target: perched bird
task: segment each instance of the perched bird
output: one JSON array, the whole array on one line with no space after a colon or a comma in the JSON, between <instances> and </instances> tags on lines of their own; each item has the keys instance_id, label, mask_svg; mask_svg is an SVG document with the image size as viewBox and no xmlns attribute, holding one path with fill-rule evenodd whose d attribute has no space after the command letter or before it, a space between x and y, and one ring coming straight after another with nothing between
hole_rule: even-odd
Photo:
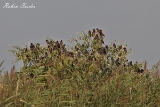
<instances>
[{"instance_id":1,"label":"perched bird","mask_svg":"<svg viewBox=\"0 0 160 107\"><path fill-rule=\"evenodd\" d=\"M99 38L97 33L96 36L95 35L94 40L98 40Z\"/></svg>"},{"instance_id":2,"label":"perched bird","mask_svg":"<svg viewBox=\"0 0 160 107\"><path fill-rule=\"evenodd\" d=\"M104 44L103 38L101 41L102 44Z\"/></svg>"},{"instance_id":3,"label":"perched bird","mask_svg":"<svg viewBox=\"0 0 160 107\"><path fill-rule=\"evenodd\" d=\"M105 37L105 36L102 32L102 30L100 30L100 34L98 35L103 36Z\"/></svg>"},{"instance_id":4,"label":"perched bird","mask_svg":"<svg viewBox=\"0 0 160 107\"><path fill-rule=\"evenodd\" d=\"M143 73L145 71L142 69L138 69L138 73Z\"/></svg>"},{"instance_id":5,"label":"perched bird","mask_svg":"<svg viewBox=\"0 0 160 107\"><path fill-rule=\"evenodd\" d=\"M74 53L72 52L67 51L66 53L65 51L65 55L68 57L70 57L74 58Z\"/></svg>"},{"instance_id":6,"label":"perched bird","mask_svg":"<svg viewBox=\"0 0 160 107\"><path fill-rule=\"evenodd\" d=\"M35 48L34 44L32 42L30 45L30 48L33 48L31 49Z\"/></svg>"},{"instance_id":7,"label":"perched bird","mask_svg":"<svg viewBox=\"0 0 160 107\"><path fill-rule=\"evenodd\" d=\"M99 34L100 31L97 27L96 29Z\"/></svg>"},{"instance_id":8,"label":"perched bird","mask_svg":"<svg viewBox=\"0 0 160 107\"><path fill-rule=\"evenodd\" d=\"M91 31L89 29L88 34L91 38Z\"/></svg>"},{"instance_id":9,"label":"perched bird","mask_svg":"<svg viewBox=\"0 0 160 107\"><path fill-rule=\"evenodd\" d=\"M127 49L124 47L123 49L125 53L127 53Z\"/></svg>"},{"instance_id":10,"label":"perched bird","mask_svg":"<svg viewBox=\"0 0 160 107\"><path fill-rule=\"evenodd\" d=\"M29 50L26 48L24 48L24 51L27 52Z\"/></svg>"},{"instance_id":11,"label":"perched bird","mask_svg":"<svg viewBox=\"0 0 160 107\"><path fill-rule=\"evenodd\" d=\"M36 43L36 47L39 51L40 49L40 47L39 49L40 45L39 43Z\"/></svg>"},{"instance_id":12,"label":"perched bird","mask_svg":"<svg viewBox=\"0 0 160 107\"><path fill-rule=\"evenodd\" d=\"M48 55L48 53L46 51L44 57L47 57Z\"/></svg>"},{"instance_id":13,"label":"perched bird","mask_svg":"<svg viewBox=\"0 0 160 107\"><path fill-rule=\"evenodd\" d=\"M116 48L116 44L114 42L113 47Z\"/></svg>"},{"instance_id":14,"label":"perched bird","mask_svg":"<svg viewBox=\"0 0 160 107\"><path fill-rule=\"evenodd\" d=\"M60 44L61 47L63 45L63 41L61 39Z\"/></svg>"},{"instance_id":15,"label":"perched bird","mask_svg":"<svg viewBox=\"0 0 160 107\"><path fill-rule=\"evenodd\" d=\"M47 44L51 44L50 43L47 39L46 42Z\"/></svg>"},{"instance_id":16,"label":"perched bird","mask_svg":"<svg viewBox=\"0 0 160 107\"><path fill-rule=\"evenodd\" d=\"M119 66L120 65L119 58L115 61L116 66Z\"/></svg>"},{"instance_id":17,"label":"perched bird","mask_svg":"<svg viewBox=\"0 0 160 107\"><path fill-rule=\"evenodd\" d=\"M102 54L105 55L107 53L105 48L101 47L103 48L98 48L98 53L102 55Z\"/></svg>"},{"instance_id":18,"label":"perched bird","mask_svg":"<svg viewBox=\"0 0 160 107\"><path fill-rule=\"evenodd\" d=\"M92 32L91 36L94 37L96 32L94 28L92 31Z\"/></svg>"},{"instance_id":19,"label":"perched bird","mask_svg":"<svg viewBox=\"0 0 160 107\"><path fill-rule=\"evenodd\" d=\"M133 66L132 61L130 61L129 64L131 66Z\"/></svg>"},{"instance_id":20,"label":"perched bird","mask_svg":"<svg viewBox=\"0 0 160 107\"><path fill-rule=\"evenodd\" d=\"M98 34L101 36L105 36L102 32L102 30L97 28L98 29L96 29Z\"/></svg>"},{"instance_id":21,"label":"perched bird","mask_svg":"<svg viewBox=\"0 0 160 107\"><path fill-rule=\"evenodd\" d=\"M118 50L121 50L122 49L122 45L121 44L118 48Z\"/></svg>"},{"instance_id":22,"label":"perched bird","mask_svg":"<svg viewBox=\"0 0 160 107\"><path fill-rule=\"evenodd\" d=\"M108 51L109 48L107 44L105 47Z\"/></svg>"},{"instance_id":23,"label":"perched bird","mask_svg":"<svg viewBox=\"0 0 160 107\"><path fill-rule=\"evenodd\" d=\"M75 50L77 51L80 50L76 47L78 46L75 46Z\"/></svg>"},{"instance_id":24,"label":"perched bird","mask_svg":"<svg viewBox=\"0 0 160 107\"><path fill-rule=\"evenodd\" d=\"M63 44L62 47L62 51L66 51L65 45L67 44Z\"/></svg>"},{"instance_id":25,"label":"perched bird","mask_svg":"<svg viewBox=\"0 0 160 107\"><path fill-rule=\"evenodd\" d=\"M59 40L58 42L57 40L55 44L57 48L60 48Z\"/></svg>"},{"instance_id":26,"label":"perched bird","mask_svg":"<svg viewBox=\"0 0 160 107\"><path fill-rule=\"evenodd\" d=\"M30 50L32 51L36 51L37 50L32 42L30 45Z\"/></svg>"},{"instance_id":27,"label":"perched bird","mask_svg":"<svg viewBox=\"0 0 160 107\"><path fill-rule=\"evenodd\" d=\"M118 56L121 57L122 55L122 53L119 53Z\"/></svg>"},{"instance_id":28,"label":"perched bird","mask_svg":"<svg viewBox=\"0 0 160 107\"><path fill-rule=\"evenodd\" d=\"M34 74L32 72L29 74L30 78L34 78Z\"/></svg>"}]
</instances>

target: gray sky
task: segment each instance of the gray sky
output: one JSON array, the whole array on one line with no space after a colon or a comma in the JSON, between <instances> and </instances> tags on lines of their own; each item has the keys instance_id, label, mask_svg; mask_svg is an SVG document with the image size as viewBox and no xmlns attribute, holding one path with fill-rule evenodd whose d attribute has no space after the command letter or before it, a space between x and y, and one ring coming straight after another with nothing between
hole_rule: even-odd
<instances>
[{"instance_id":1,"label":"gray sky","mask_svg":"<svg viewBox=\"0 0 160 107\"><path fill-rule=\"evenodd\" d=\"M5 60L3 67L7 70L12 67L11 63L14 59L13 55L5 49L8 47L8 44L12 44L24 47L25 43L35 42L44 43L47 36L55 40L62 40L66 41L71 38L71 35L76 37L76 32L83 31L95 28L99 28L102 29L106 36L105 39L105 44L111 44L108 42L112 41L117 40L117 44L121 40L132 48L133 55L130 56L129 59L134 61L132 62L143 60L141 61L147 60L148 64L148 68L150 68L156 63L160 60L160 49L159 51L160 42L159 44L160 38L160 0L40 0L0 0L0 53L0 61ZM10 9L4 8L5 3L15 4L19 6L23 3L27 3L28 6L32 4L36 7L31 9L14 8Z\"/></svg>"}]
</instances>

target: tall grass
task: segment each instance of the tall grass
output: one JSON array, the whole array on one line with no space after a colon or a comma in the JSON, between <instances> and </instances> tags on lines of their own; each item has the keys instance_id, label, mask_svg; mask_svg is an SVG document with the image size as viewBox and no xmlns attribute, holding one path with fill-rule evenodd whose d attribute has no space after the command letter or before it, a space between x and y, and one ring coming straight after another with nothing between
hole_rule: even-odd
<instances>
[{"instance_id":1,"label":"tall grass","mask_svg":"<svg viewBox=\"0 0 160 107\"><path fill-rule=\"evenodd\" d=\"M141 63L135 62L137 63L132 64L132 62L127 60L126 57L130 52L124 44L117 45L113 43L104 46L103 41L104 35L100 29L94 30L94 29L87 34L84 32L79 33L80 37L79 39L73 38L70 42L75 42L76 46L69 49L65 49L65 44L63 44L63 41L55 41L49 38L46 41L46 46L44 47L37 43L35 44L32 43L29 48L28 46L23 48L16 46L9 50L16 56L16 61L22 60L24 65L20 69L20 71L15 71L14 65L9 73L7 72L1 77L0 98L0 105L6 107L73 107L117 107L140 106L145 107L160 106L160 86L159 75L158 75L160 63L157 63L153 69L149 70L147 68L147 62ZM153 76L152 71L157 72Z\"/></svg>"}]
</instances>

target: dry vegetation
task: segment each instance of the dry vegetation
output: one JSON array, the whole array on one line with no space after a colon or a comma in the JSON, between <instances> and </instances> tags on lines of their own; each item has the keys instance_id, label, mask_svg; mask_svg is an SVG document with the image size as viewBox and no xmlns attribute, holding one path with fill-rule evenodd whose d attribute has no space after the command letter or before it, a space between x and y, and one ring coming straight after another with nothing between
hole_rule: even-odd
<instances>
[{"instance_id":1,"label":"dry vegetation","mask_svg":"<svg viewBox=\"0 0 160 107\"><path fill-rule=\"evenodd\" d=\"M101 29L95 29L87 31L89 33L81 32L79 34L79 38L74 38L69 42L74 42L75 46L68 49L66 47L62 40L60 41L55 41L49 38L46 41L46 45L44 46L38 43L32 43L24 48L17 46L13 46L9 51L13 53L16 57L16 61L23 60L23 65L18 72L16 71L14 65L10 72L6 72L3 76L1 74L0 95L0 106L3 107L71 107L127 107L131 106L135 107L139 106L144 107L155 107L160 105L160 92L159 69L160 63L158 63L150 70L147 69L147 65L146 61L141 63L137 62L133 63L127 60L126 56L132 52L126 47L128 46L123 44L117 45L114 42L108 45L104 44L103 38L105 37ZM153 75L152 72L158 72ZM2 66L3 61L0 65ZM1 68L1 73L3 70Z\"/></svg>"}]
</instances>

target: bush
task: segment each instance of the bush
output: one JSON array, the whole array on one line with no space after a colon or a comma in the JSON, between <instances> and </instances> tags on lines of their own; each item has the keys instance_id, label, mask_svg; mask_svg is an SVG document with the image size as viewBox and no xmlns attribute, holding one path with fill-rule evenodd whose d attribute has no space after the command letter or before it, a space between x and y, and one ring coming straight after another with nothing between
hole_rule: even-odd
<instances>
[{"instance_id":1,"label":"bush","mask_svg":"<svg viewBox=\"0 0 160 107\"><path fill-rule=\"evenodd\" d=\"M30 107L59 107L63 106L80 107L87 106L87 107L122 106L159 106L160 97L160 84L158 76L152 76L149 70L146 69L146 63L137 63L132 64L132 61L128 61L126 56L132 52L128 49L126 45L121 44L117 46L114 42L109 45L104 45L103 39L105 35L103 34L102 30L98 29L93 29L86 34L84 31L79 33L79 38L74 38L69 42L74 42L75 46L67 49L63 43L63 41L55 41L49 37L46 41L46 46L38 43L32 43L24 48L18 46L14 46L9 50L14 54L16 58L15 62L22 60L24 65L21 67L19 72L15 72L15 66L11 69L10 73L5 73L1 83L3 87L0 90L1 91L0 98L0 105L5 106Z\"/></svg>"}]
</instances>

